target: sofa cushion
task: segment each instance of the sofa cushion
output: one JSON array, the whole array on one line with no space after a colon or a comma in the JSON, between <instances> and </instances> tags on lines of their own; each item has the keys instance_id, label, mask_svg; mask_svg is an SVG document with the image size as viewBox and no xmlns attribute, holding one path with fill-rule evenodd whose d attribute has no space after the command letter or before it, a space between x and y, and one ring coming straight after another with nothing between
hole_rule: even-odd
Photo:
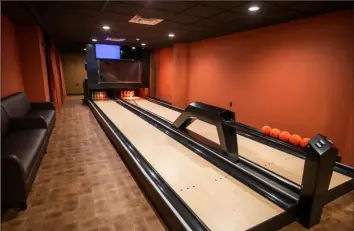
<instances>
[{"instance_id":1,"label":"sofa cushion","mask_svg":"<svg viewBox=\"0 0 354 231\"><path fill-rule=\"evenodd\" d=\"M32 110L26 117L36 118L41 117L43 117L48 127L50 127L50 126L54 120L55 115L55 111L53 110Z\"/></svg>"},{"instance_id":2,"label":"sofa cushion","mask_svg":"<svg viewBox=\"0 0 354 231\"><path fill-rule=\"evenodd\" d=\"M9 117L22 117L28 114L31 109L31 106L29 101L25 93L21 92L10 96L4 99L2 99L2 105L7 113Z\"/></svg>"},{"instance_id":3,"label":"sofa cushion","mask_svg":"<svg viewBox=\"0 0 354 231\"><path fill-rule=\"evenodd\" d=\"M15 155L17 156L24 168L26 176L30 173L37 159L37 156L41 154L39 151L46 140L46 135L47 129L32 129L30 130L21 130L13 132L8 133L5 139L2 140L1 151L1 156Z\"/></svg>"},{"instance_id":4,"label":"sofa cushion","mask_svg":"<svg viewBox=\"0 0 354 231\"><path fill-rule=\"evenodd\" d=\"M1 107L1 139L3 139L6 135L9 129L10 123L9 118L6 112L2 106Z\"/></svg>"}]
</instances>

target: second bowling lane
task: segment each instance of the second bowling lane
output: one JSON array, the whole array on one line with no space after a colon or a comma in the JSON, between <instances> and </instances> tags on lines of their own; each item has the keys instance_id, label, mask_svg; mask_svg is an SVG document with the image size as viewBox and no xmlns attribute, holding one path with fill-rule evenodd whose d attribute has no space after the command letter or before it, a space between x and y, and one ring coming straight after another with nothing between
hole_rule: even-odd
<instances>
[{"instance_id":1,"label":"second bowling lane","mask_svg":"<svg viewBox=\"0 0 354 231\"><path fill-rule=\"evenodd\" d=\"M304 160L279 150L240 135L237 135L239 155L272 171L300 185L301 185L304 165ZM172 122L176 120L180 114L179 112L141 98L134 99L134 101L139 107L158 115ZM218 134L215 126L196 119L188 128L190 130L213 141L214 142L219 144ZM331 189L352 179L338 172L333 172L329 188Z\"/></svg>"},{"instance_id":2,"label":"second bowling lane","mask_svg":"<svg viewBox=\"0 0 354 231\"><path fill-rule=\"evenodd\" d=\"M283 210L216 167L201 157L141 118L113 101L96 101L96 105L102 110L113 123L130 141L144 157L182 199L207 226L212 230L218 230L222 231L233 230L243 230L248 229L283 212Z\"/></svg>"}]
</instances>

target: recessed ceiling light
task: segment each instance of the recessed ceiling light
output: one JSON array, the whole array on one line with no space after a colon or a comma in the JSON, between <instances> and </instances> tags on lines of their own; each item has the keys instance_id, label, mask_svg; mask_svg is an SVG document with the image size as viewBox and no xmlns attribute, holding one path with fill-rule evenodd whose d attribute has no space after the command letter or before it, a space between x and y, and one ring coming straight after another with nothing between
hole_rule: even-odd
<instances>
[{"instance_id":1,"label":"recessed ceiling light","mask_svg":"<svg viewBox=\"0 0 354 231\"><path fill-rule=\"evenodd\" d=\"M133 50L134 50L137 48L135 47L130 48Z\"/></svg>"},{"instance_id":2,"label":"recessed ceiling light","mask_svg":"<svg viewBox=\"0 0 354 231\"><path fill-rule=\"evenodd\" d=\"M169 33L168 36L172 38L176 36L172 33Z\"/></svg>"},{"instance_id":3,"label":"recessed ceiling light","mask_svg":"<svg viewBox=\"0 0 354 231\"><path fill-rule=\"evenodd\" d=\"M141 46L146 46L146 43L141 43Z\"/></svg>"},{"instance_id":4,"label":"recessed ceiling light","mask_svg":"<svg viewBox=\"0 0 354 231\"><path fill-rule=\"evenodd\" d=\"M136 38L136 41L140 41L140 38Z\"/></svg>"},{"instance_id":5,"label":"recessed ceiling light","mask_svg":"<svg viewBox=\"0 0 354 231\"><path fill-rule=\"evenodd\" d=\"M97 39L93 38L92 41L93 42L97 42Z\"/></svg>"},{"instance_id":6,"label":"recessed ceiling light","mask_svg":"<svg viewBox=\"0 0 354 231\"><path fill-rule=\"evenodd\" d=\"M110 27L106 25L104 25L103 24L102 29L106 30L110 30Z\"/></svg>"},{"instance_id":7,"label":"recessed ceiling light","mask_svg":"<svg viewBox=\"0 0 354 231\"><path fill-rule=\"evenodd\" d=\"M84 51L86 51L86 48L84 48Z\"/></svg>"},{"instance_id":8,"label":"recessed ceiling light","mask_svg":"<svg viewBox=\"0 0 354 231\"><path fill-rule=\"evenodd\" d=\"M261 8L259 6L255 5L251 6L247 9L251 12L254 12L259 10Z\"/></svg>"}]
</instances>

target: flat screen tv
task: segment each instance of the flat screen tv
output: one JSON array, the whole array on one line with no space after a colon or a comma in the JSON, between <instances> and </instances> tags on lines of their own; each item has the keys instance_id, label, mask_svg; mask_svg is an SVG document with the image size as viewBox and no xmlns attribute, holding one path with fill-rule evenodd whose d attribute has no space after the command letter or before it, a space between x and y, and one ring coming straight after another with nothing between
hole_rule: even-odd
<instances>
[{"instance_id":1,"label":"flat screen tv","mask_svg":"<svg viewBox=\"0 0 354 231\"><path fill-rule=\"evenodd\" d=\"M114 45L100 44L96 44L95 47L96 55L96 59L107 59L116 60L120 60L121 56L121 50L119 45Z\"/></svg>"}]
</instances>

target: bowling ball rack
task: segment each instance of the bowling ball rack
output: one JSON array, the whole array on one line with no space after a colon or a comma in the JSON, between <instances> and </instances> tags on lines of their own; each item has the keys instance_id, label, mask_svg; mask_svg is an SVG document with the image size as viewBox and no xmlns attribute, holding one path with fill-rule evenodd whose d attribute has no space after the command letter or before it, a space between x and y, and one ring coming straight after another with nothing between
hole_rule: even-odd
<instances>
[{"instance_id":1,"label":"bowling ball rack","mask_svg":"<svg viewBox=\"0 0 354 231\"><path fill-rule=\"evenodd\" d=\"M279 150L302 159L306 159L306 153L305 149L299 147L286 142L280 141L282 140L275 139L269 136L265 135L258 129L236 121L225 121L226 124L230 126L236 128L237 134L241 135ZM336 162L334 168L334 170L345 175L353 177L354 168L341 164L341 158L338 154L336 157ZM160 100L154 97L148 97L147 100L178 112L181 113L185 110L178 107L174 106L170 103L166 101Z\"/></svg>"},{"instance_id":2,"label":"bowling ball rack","mask_svg":"<svg viewBox=\"0 0 354 231\"><path fill-rule=\"evenodd\" d=\"M316 135L309 143L306 153L304 175L301 187L243 158L238 155L237 145L228 143L237 136L230 130L222 129L228 125L222 121L232 121L235 117L233 112L200 103L191 104L172 125L169 121L164 120L156 115L123 100L118 98L116 102L137 115L186 147L221 169L259 194L282 208L285 212L252 228L254 230L268 230L279 229L296 220L306 227L311 227L318 223L322 213L322 208L328 200L323 195L328 193L328 187L338 150L327 138L321 135ZM144 158L134 146L124 135L97 106L94 101L90 101L89 105L93 113L135 177L142 188L152 202L167 226L172 230L210 230L196 215L178 196ZM206 122L219 126L219 140L224 141L220 147L211 147L190 135L185 129L196 119L200 119ZM347 188L337 193L344 193ZM232 155L227 155L230 150ZM321 141L321 147L317 146ZM340 195L332 195L332 198Z\"/></svg>"}]
</instances>

